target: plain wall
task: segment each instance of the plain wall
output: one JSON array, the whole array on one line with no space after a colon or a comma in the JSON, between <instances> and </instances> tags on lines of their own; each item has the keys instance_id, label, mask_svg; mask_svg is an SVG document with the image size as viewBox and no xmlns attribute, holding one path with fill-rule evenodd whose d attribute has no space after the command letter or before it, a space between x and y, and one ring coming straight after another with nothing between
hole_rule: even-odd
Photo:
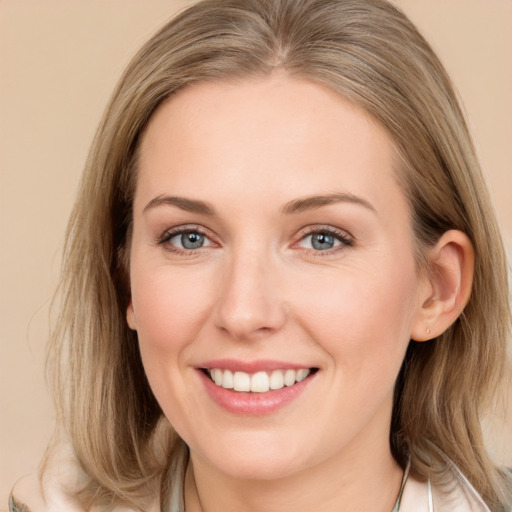
<instances>
[{"instance_id":1,"label":"plain wall","mask_svg":"<svg viewBox=\"0 0 512 512\"><path fill-rule=\"evenodd\" d=\"M48 337L50 300L57 282L64 231L88 148L109 95L128 60L144 41L178 9L190 2L173 0L0 0L0 504L0 510L6 505L8 492L17 478L36 469L53 426L53 411L44 380L44 346ZM503 228L509 251L512 246L512 50L512 0L403 0L398 2L418 25L445 64L463 98L470 124ZM501 461L512 463L512 414L504 409L487 427L490 446Z\"/></svg>"}]
</instances>

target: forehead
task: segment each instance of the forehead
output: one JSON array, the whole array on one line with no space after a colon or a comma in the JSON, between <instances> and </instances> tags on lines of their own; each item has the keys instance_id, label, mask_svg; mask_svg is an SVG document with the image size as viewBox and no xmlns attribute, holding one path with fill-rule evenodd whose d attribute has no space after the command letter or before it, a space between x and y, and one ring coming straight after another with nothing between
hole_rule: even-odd
<instances>
[{"instance_id":1,"label":"forehead","mask_svg":"<svg viewBox=\"0 0 512 512\"><path fill-rule=\"evenodd\" d=\"M203 195L226 200L244 196L248 205L252 196L265 193L270 202L273 197L283 201L314 193L327 193L339 190L367 197L384 209L393 198L405 201L397 182L395 169L397 160L394 144L385 130L363 111L330 89L308 81L291 78L281 72L269 77L239 81L204 82L184 89L163 104L152 117L141 141L139 176L136 196L149 198L160 193ZM383 198L384 187L388 196Z\"/></svg>"}]
</instances>

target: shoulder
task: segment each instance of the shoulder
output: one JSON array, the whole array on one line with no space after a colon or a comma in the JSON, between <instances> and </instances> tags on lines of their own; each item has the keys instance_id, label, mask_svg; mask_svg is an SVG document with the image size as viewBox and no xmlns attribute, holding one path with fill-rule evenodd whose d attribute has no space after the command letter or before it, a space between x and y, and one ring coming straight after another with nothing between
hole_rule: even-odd
<instances>
[{"instance_id":1,"label":"shoulder","mask_svg":"<svg viewBox=\"0 0 512 512\"><path fill-rule=\"evenodd\" d=\"M429 482L421 482L412 478L408 479L404 489L400 508L400 512L417 512L421 511L438 512L490 512L490 510L478 493L460 471L454 467L447 477L445 484L441 487L437 487L431 486Z\"/></svg>"},{"instance_id":2,"label":"shoulder","mask_svg":"<svg viewBox=\"0 0 512 512\"><path fill-rule=\"evenodd\" d=\"M9 500L9 512L86 512L79 502L76 496L78 491L83 488L85 477L68 443L61 443L53 450L51 455L46 461L45 469L42 479L35 474L22 477L14 484Z\"/></svg>"},{"instance_id":3,"label":"shoulder","mask_svg":"<svg viewBox=\"0 0 512 512\"><path fill-rule=\"evenodd\" d=\"M30 512L30 510L26 504L22 503L14 498L13 494L11 493L9 497L9 507L8 511L11 512Z\"/></svg>"},{"instance_id":4,"label":"shoulder","mask_svg":"<svg viewBox=\"0 0 512 512\"><path fill-rule=\"evenodd\" d=\"M43 486L36 475L32 475L21 478L15 485L11 492L9 499L9 512L85 512L85 510L78 502L73 495L67 492L58 482L51 479L45 481Z\"/></svg>"},{"instance_id":5,"label":"shoulder","mask_svg":"<svg viewBox=\"0 0 512 512\"><path fill-rule=\"evenodd\" d=\"M78 498L78 494L85 486L88 481L88 477L81 468L69 444L63 443L55 448L46 463L42 478L37 475L32 475L21 478L15 483L9 498L9 512L101 512L100 508L94 507L85 507ZM160 509L159 504L159 495L154 500L146 512L155 512ZM130 508L116 505L115 512L135 512Z\"/></svg>"},{"instance_id":6,"label":"shoulder","mask_svg":"<svg viewBox=\"0 0 512 512\"><path fill-rule=\"evenodd\" d=\"M76 497L77 488L72 490L58 481L51 481L45 479L43 486L36 476L31 476L20 479L14 487L9 498L9 512L102 512L97 508L84 508ZM115 512L134 512L133 509L124 507L116 507ZM158 510L153 506L150 511Z\"/></svg>"}]
</instances>

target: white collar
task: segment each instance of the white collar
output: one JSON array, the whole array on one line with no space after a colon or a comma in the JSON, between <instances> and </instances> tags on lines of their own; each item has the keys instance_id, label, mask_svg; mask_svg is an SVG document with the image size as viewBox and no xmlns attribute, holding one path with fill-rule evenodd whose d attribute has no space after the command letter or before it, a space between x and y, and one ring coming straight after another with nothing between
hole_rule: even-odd
<instances>
[{"instance_id":1,"label":"white collar","mask_svg":"<svg viewBox=\"0 0 512 512\"><path fill-rule=\"evenodd\" d=\"M431 486L429 480L426 482L421 482L409 476L404 486L400 502L399 512L491 512L475 489L456 467L452 467L447 482L443 485L442 489Z\"/></svg>"},{"instance_id":2,"label":"white collar","mask_svg":"<svg viewBox=\"0 0 512 512\"><path fill-rule=\"evenodd\" d=\"M421 482L409 476L409 464L405 471L400 494L393 512L491 512L475 489L456 467L451 465L448 474L447 481L442 490L430 486L430 482ZM81 479L77 473L76 465L69 459L64 462L61 457L59 469L51 472L50 478L46 477L45 493L46 500L42 498L42 490L37 478L22 479L15 487L15 495L21 502L25 502L31 512L84 512L71 491L80 487L79 483ZM184 449L174 459L174 467L172 473L175 477L171 483L171 501L166 512L183 512L183 498L182 494L184 478L184 469L186 465L186 454ZM151 505L151 511L160 510L157 500ZM123 508L115 510L119 512L130 510Z\"/></svg>"}]
</instances>

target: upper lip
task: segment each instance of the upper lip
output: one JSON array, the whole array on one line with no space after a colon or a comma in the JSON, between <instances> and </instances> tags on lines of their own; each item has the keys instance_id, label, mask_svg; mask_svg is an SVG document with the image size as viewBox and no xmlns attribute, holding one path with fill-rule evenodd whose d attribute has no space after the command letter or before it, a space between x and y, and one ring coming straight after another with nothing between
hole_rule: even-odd
<instances>
[{"instance_id":1,"label":"upper lip","mask_svg":"<svg viewBox=\"0 0 512 512\"><path fill-rule=\"evenodd\" d=\"M232 359L217 359L204 362L197 366L198 368L205 369L213 369L215 368L229 370L233 372L240 371L247 373L256 373L260 371L267 371L292 369L296 370L304 368L313 368L311 365L305 364L274 360L256 360L248 361Z\"/></svg>"}]
</instances>

